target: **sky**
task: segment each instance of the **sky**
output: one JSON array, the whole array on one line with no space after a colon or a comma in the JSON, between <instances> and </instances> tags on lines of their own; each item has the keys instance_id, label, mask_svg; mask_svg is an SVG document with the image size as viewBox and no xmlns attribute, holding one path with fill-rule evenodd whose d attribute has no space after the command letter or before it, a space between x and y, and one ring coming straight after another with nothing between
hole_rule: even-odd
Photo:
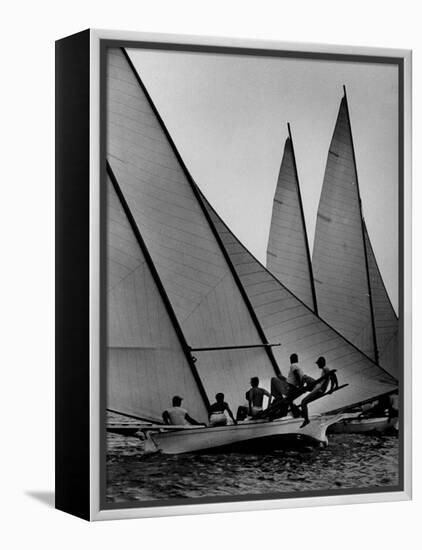
<instances>
[{"instance_id":1,"label":"sky","mask_svg":"<svg viewBox=\"0 0 422 550\"><path fill-rule=\"evenodd\" d=\"M345 84L347 92L356 157L363 212L377 260L392 303L397 313L398 295L398 71L395 65L323 61L129 49L128 53L167 127L191 175L219 214L245 246L265 265L273 199L285 141L288 135L287 121L291 126L308 235L312 252L317 211L328 152Z\"/></svg>"}]
</instances>

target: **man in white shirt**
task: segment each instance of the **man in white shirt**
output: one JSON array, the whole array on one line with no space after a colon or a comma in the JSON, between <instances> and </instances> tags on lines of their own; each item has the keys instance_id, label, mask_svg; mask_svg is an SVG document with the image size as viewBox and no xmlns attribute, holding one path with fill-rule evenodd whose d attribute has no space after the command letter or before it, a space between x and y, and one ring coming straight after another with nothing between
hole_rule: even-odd
<instances>
[{"instance_id":1,"label":"man in white shirt","mask_svg":"<svg viewBox=\"0 0 422 550\"><path fill-rule=\"evenodd\" d=\"M269 418L279 418L287 415L289 408L295 418L301 416L300 410L292 401L306 391L305 383L308 377L303 372L298 363L298 355L294 353L290 355L290 366L287 378L281 374L271 379L271 394L275 399L273 404L269 409Z\"/></svg>"},{"instance_id":2,"label":"man in white shirt","mask_svg":"<svg viewBox=\"0 0 422 550\"><path fill-rule=\"evenodd\" d=\"M170 425L186 425L188 424L201 426L205 426L205 424L198 422L194 419L190 417L187 410L181 407L182 402L183 398L179 396L174 396L172 399L172 407L164 411L162 416L165 424Z\"/></svg>"}]
</instances>

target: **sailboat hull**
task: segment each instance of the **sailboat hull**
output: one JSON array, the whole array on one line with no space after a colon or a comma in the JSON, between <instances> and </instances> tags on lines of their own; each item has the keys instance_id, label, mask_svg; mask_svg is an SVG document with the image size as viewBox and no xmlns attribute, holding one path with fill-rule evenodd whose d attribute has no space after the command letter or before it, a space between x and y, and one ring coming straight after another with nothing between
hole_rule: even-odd
<instances>
[{"instance_id":1,"label":"sailboat hull","mask_svg":"<svg viewBox=\"0 0 422 550\"><path fill-rule=\"evenodd\" d=\"M379 417L374 418L352 419L346 419L331 425L328 430L328 433L340 434L340 433L363 434L367 433L367 434L391 432L396 432L398 429L398 418Z\"/></svg>"},{"instance_id":2,"label":"sailboat hull","mask_svg":"<svg viewBox=\"0 0 422 550\"><path fill-rule=\"evenodd\" d=\"M270 444L275 448L283 448L286 437L295 435L308 438L323 444L329 443L325 432L329 426L348 415L342 414L332 416L317 416L311 417L311 423L300 429L303 419L286 418L270 422L266 421L258 422L247 422L236 425L211 428L201 428L168 432L146 432L151 451L157 451L167 454L179 454L228 448L243 447L247 444L261 443L266 446Z\"/></svg>"}]
</instances>

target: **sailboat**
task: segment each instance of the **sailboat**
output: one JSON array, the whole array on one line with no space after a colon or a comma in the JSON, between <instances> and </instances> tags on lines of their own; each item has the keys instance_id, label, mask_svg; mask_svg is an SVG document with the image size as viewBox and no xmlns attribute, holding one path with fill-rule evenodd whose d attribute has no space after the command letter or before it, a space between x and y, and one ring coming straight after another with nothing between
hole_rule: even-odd
<instances>
[{"instance_id":1,"label":"sailboat","mask_svg":"<svg viewBox=\"0 0 422 550\"><path fill-rule=\"evenodd\" d=\"M278 278L305 301L323 318L363 352L397 379L398 375L398 321L387 292L377 263L363 216L346 92L344 91L328 155L317 219L312 265L309 261L309 250L301 199L299 182L290 130L285 149L274 199L272 219L267 254L267 266ZM368 431L373 429L373 422L352 421L357 431L363 430L364 423ZM384 418L380 418L377 427L388 425ZM286 274L296 272L299 276L290 278ZM285 208L287 203L290 207L290 212ZM308 269L303 268L308 263Z\"/></svg>"},{"instance_id":2,"label":"sailboat","mask_svg":"<svg viewBox=\"0 0 422 550\"><path fill-rule=\"evenodd\" d=\"M107 269L108 332L107 337L107 405L109 410L136 418L150 448L165 453L179 453L226 447L248 441L279 440L283 435L298 434L326 443L326 428L341 417L344 405L390 392L396 387L392 378L322 321L253 259L250 263L257 274L248 274L234 260L227 240L235 237L224 229L190 175L144 85L124 49L108 49L107 69L107 190L108 194ZM270 379L279 374L289 348L293 346L314 359L324 353L333 366L339 364L344 389L323 398L325 406L315 400L310 409L312 422L301 430L302 419L287 418L269 422L261 420L223 427L167 426L161 424L161 412L170 405L172 395L182 395L191 415L201 422L207 422L210 400L216 392L224 391L226 401L233 405L241 403L250 378L258 375L263 386L269 386ZM257 294L248 283L249 277L256 286ZM362 376L366 381L365 389L360 388ZM256 300L261 301L262 309L257 306Z\"/></svg>"}]
</instances>

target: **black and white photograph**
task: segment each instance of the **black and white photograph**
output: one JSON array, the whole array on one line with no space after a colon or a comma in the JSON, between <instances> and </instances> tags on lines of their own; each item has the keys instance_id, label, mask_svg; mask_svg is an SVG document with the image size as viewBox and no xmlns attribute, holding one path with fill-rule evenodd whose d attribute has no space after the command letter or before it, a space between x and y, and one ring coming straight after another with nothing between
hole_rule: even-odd
<instances>
[{"instance_id":1,"label":"black and white photograph","mask_svg":"<svg viewBox=\"0 0 422 550\"><path fill-rule=\"evenodd\" d=\"M348 550L415 548L422 509L420 413L421 372L420 322L421 158L422 124L418 124L418 90L422 89L422 38L416 2L408 0L399 3L356 1L204 0L29 2L3 4L2 110L2 363L1 548L118 550L122 548L203 550L257 548Z\"/></svg>"},{"instance_id":2,"label":"black and white photograph","mask_svg":"<svg viewBox=\"0 0 422 550\"><path fill-rule=\"evenodd\" d=\"M104 509L403 491L403 406L402 243L402 99L400 66L389 57L368 58L231 48L122 44L108 42L102 51L102 111L103 145L101 193L104 208L102 243L102 444L101 501Z\"/></svg>"}]
</instances>

